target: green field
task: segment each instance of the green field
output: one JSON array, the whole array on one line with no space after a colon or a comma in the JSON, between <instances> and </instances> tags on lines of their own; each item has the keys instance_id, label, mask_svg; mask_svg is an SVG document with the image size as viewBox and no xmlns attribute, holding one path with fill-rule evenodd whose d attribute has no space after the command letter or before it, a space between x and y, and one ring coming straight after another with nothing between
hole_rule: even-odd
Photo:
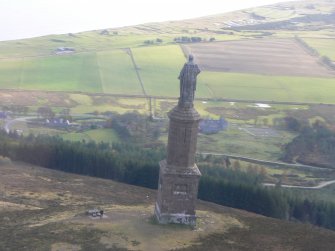
<instances>
[{"instance_id":1,"label":"green field","mask_svg":"<svg viewBox=\"0 0 335 251\"><path fill-rule=\"evenodd\" d=\"M0 61L0 72L5 72L5 79L1 78L1 82L0 86L4 88L21 89L64 91L75 91L98 92L102 92L101 81L95 53L81 53L83 54L44 57L40 58L19 59L15 61L9 61L9 66L7 66L8 61Z\"/></svg>"},{"instance_id":2,"label":"green field","mask_svg":"<svg viewBox=\"0 0 335 251\"><path fill-rule=\"evenodd\" d=\"M334 99L335 83L334 78L315 78L297 77L275 76L258 75L254 74L231 73L205 72L199 75L199 85L206 85L211 91L211 93L214 98L233 98L253 100L284 101L322 103L334 103Z\"/></svg>"},{"instance_id":3,"label":"green field","mask_svg":"<svg viewBox=\"0 0 335 251\"><path fill-rule=\"evenodd\" d=\"M309 45L318 51L321 56L326 56L335 61L335 41L334 39L316 38L304 38L304 41Z\"/></svg>"},{"instance_id":4,"label":"green field","mask_svg":"<svg viewBox=\"0 0 335 251\"><path fill-rule=\"evenodd\" d=\"M111 29L107 29L107 34L102 35L101 30L95 30L73 34L53 35L27 39L0 42L0 89L11 89L76 92L141 95L145 94L159 96L177 97L179 93L179 84L178 75L186 59L179 45L173 40L178 37L196 37L208 42L213 37L215 41L259 39L268 39L277 37L286 38L292 38L296 35L302 38L321 54L335 60L335 44L333 28L332 24L326 25L314 21L298 23L296 29L283 29L265 30L270 34L264 35L262 29L238 31L230 28L227 24L232 22L241 25L257 23L257 18L253 19L251 13L265 17L264 22L287 20L293 17L316 14L327 14L333 9L333 5L326 1L315 3L312 7L300 2L293 2L287 5L267 6L200 18L174 22L154 23ZM280 101L322 103L334 103L335 83L335 77L325 78L292 77L236 73L214 72L203 72L199 76L196 97L201 98L223 98L242 99L262 101ZM70 47L75 49L75 53L64 55L56 55L55 50L60 47ZM96 104L79 104L79 107L72 107L74 112L82 112L88 107ZM100 104L96 111L106 111L114 104ZM131 51L136 64L132 62ZM213 61L218 58L214 52ZM288 63L283 58L283 64ZM256 63L251 60L250 64ZM139 77L142 81L142 87Z\"/></svg>"},{"instance_id":5,"label":"green field","mask_svg":"<svg viewBox=\"0 0 335 251\"><path fill-rule=\"evenodd\" d=\"M280 132L280 137L256 137L249 134L237 127L233 127L221 132L216 134L210 135L205 135L201 134L199 135L197 148L199 152L226 153L225 154L244 156L257 159L270 160L274 161L279 159L282 151L281 147L288 142L292 140L295 135L290 133L284 132Z\"/></svg>"},{"instance_id":6,"label":"green field","mask_svg":"<svg viewBox=\"0 0 335 251\"><path fill-rule=\"evenodd\" d=\"M20 84L21 74L21 68L23 67L23 63L21 59L17 61L9 61L3 62L5 61L0 61L0 88L18 88L19 82Z\"/></svg>"},{"instance_id":7,"label":"green field","mask_svg":"<svg viewBox=\"0 0 335 251\"><path fill-rule=\"evenodd\" d=\"M123 94L143 94L140 84L135 72L130 56L123 50L114 50L112 51L106 51L97 53L97 57L99 66L100 76L102 84L102 88L104 93Z\"/></svg>"},{"instance_id":8,"label":"green field","mask_svg":"<svg viewBox=\"0 0 335 251\"><path fill-rule=\"evenodd\" d=\"M87 142L91 141L95 141L97 143L101 142L110 143L118 142L119 138L117 134L114 130L110 129L94 129L96 130L91 130L79 133L70 133L62 134L61 137L66 140L75 141L80 141L84 140Z\"/></svg>"},{"instance_id":9,"label":"green field","mask_svg":"<svg viewBox=\"0 0 335 251\"><path fill-rule=\"evenodd\" d=\"M28 90L78 91L94 93L129 94L144 95L130 56L126 50L110 50L100 52L82 53L71 55L54 56L38 58L31 58L0 61L0 88L6 88ZM272 76L252 74L216 72L202 72L198 77L197 97L245 99L263 101L287 101L321 103L334 103L334 97L335 85L334 78L315 78L284 76ZM179 45L170 45L166 46L154 46L135 48L131 49L146 93L150 95L178 97L179 83L178 76L184 62L185 58Z\"/></svg>"},{"instance_id":10,"label":"green field","mask_svg":"<svg viewBox=\"0 0 335 251\"><path fill-rule=\"evenodd\" d=\"M132 49L133 54L140 74L144 85L144 88L148 94L153 95L177 96L178 92L178 78L179 72L185 61L185 58L182 51L178 45L173 45L171 46L145 47Z\"/></svg>"},{"instance_id":11,"label":"green field","mask_svg":"<svg viewBox=\"0 0 335 251\"><path fill-rule=\"evenodd\" d=\"M131 94L142 94L142 91L129 56L123 50L114 50L95 53L83 53L72 55L52 56L40 58L35 58L17 59L13 61L0 61L0 72L1 76L0 87L4 88L42 90L65 91L77 91L98 93Z\"/></svg>"}]
</instances>

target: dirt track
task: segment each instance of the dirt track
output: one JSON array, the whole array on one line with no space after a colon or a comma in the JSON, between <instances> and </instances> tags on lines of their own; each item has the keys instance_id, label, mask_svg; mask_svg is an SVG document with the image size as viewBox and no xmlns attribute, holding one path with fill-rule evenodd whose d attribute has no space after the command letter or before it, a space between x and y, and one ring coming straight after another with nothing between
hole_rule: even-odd
<instances>
[{"instance_id":1,"label":"dirt track","mask_svg":"<svg viewBox=\"0 0 335 251\"><path fill-rule=\"evenodd\" d=\"M325 77L335 77L335 72L327 68L319 62L319 57L311 55L293 39L255 39L251 40L246 40L206 43L201 43L184 45L186 51L190 52L195 55L197 62L202 70L207 71L253 73L271 75L302 76Z\"/></svg>"}]
</instances>

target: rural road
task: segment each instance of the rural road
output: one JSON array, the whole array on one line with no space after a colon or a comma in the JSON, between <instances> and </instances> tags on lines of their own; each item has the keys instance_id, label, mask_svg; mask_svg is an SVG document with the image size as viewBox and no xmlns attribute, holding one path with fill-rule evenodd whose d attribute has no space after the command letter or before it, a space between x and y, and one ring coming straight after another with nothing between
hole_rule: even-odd
<instances>
[{"instance_id":1,"label":"rural road","mask_svg":"<svg viewBox=\"0 0 335 251\"><path fill-rule=\"evenodd\" d=\"M20 122L24 122L29 119L36 118L34 117L20 117L22 118L18 118L7 120L4 126L4 131L5 129L6 133L9 133L11 130L11 128L15 123Z\"/></svg>"},{"instance_id":2,"label":"rural road","mask_svg":"<svg viewBox=\"0 0 335 251\"><path fill-rule=\"evenodd\" d=\"M324 167L314 166L299 164L293 164L289 163L272 161L257 159L252 158L243 156L226 154L221 153L207 152L197 152L197 154L202 155L203 155L224 156L229 158L239 160L248 162L256 164L267 165L274 167L284 167L303 168L322 169L326 169L333 170L330 168Z\"/></svg>"},{"instance_id":3,"label":"rural road","mask_svg":"<svg viewBox=\"0 0 335 251\"><path fill-rule=\"evenodd\" d=\"M198 152L197 154L205 155L224 156L234 159L240 160L253 163L260 164L265 164L273 166L297 167L310 168L320 169L320 168L324 169L325 168L315 166L311 166L296 164L292 164L280 162L273 162L265 160L254 159L246 157L233 155L224 154L207 152ZM302 186L288 185L281 185L281 187L288 188L309 189L320 189L330 185L335 184L335 180L330 180L332 181L325 181L313 187ZM270 187L275 187L276 185L277 184L269 183L263 183L263 186Z\"/></svg>"},{"instance_id":4,"label":"rural road","mask_svg":"<svg viewBox=\"0 0 335 251\"><path fill-rule=\"evenodd\" d=\"M322 182L316 186L311 187L303 186L287 185L280 185L280 187L289 188L307 189L320 189L330 185L335 184L335 180L330 180L332 181L326 181ZM277 184L269 183L263 183L263 186L270 187L275 187L276 185Z\"/></svg>"}]
</instances>

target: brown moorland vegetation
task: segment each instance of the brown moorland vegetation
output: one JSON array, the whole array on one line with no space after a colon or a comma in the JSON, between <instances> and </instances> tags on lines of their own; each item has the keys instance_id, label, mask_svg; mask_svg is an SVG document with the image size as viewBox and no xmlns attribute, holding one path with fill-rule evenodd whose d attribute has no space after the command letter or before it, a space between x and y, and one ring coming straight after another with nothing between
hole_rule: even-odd
<instances>
[{"instance_id":1,"label":"brown moorland vegetation","mask_svg":"<svg viewBox=\"0 0 335 251\"><path fill-rule=\"evenodd\" d=\"M126 185L112 181L65 173L46 169L35 166L15 162L0 164L0 250L7 250L150 250L299 250L333 250L335 242L335 232L308 225L292 223L273 219L246 212L199 201L198 208L198 226L194 229L173 225L162 226L157 224L152 217L155 198L155 191L138 187ZM105 210L106 217L102 219L93 219L85 215L86 210L99 206Z\"/></svg>"}]
</instances>

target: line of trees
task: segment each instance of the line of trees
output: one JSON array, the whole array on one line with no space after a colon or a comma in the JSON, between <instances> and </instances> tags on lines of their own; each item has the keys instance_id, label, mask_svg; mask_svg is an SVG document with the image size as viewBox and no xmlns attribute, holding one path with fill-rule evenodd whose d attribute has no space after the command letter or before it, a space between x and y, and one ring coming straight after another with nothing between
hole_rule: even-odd
<instances>
[{"instance_id":1,"label":"line of trees","mask_svg":"<svg viewBox=\"0 0 335 251\"><path fill-rule=\"evenodd\" d=\"M14 160L18 160L53 169L86 175L111 179L130 184L156 189L158 181L158 161L164 158L166 150L162 147L154 149L142 149L133 145L125 144L115 144L111 145L103 143L97 144L93 142L73 142L65 141L58 137L42 136L34 136L22 137L13 133L9 135L2 131L0 135L0 155L6 156ZM199 198L220 204L250 211L272 217L307 222L328 228L335 229L335 204L328 202L322 202L308 199L279 188L265 188L261 185L262 177L260 173L248 173L230 168L201 165L200 169L203 175L200 180L199 189Z\"/></svg>"},{"instance_id":2,"label":"line of trees","mask_svg":"<svg viewBox=\"0 0 335 251\"><path fill-rule=\"evenodd\" d=\"M207 40L206 38L197 37L193 37L181 36L182 37L178 37L174 38L174 41L177 43L196 43L209 41L210 42L214 42L216 40L215 37L212 37Z\"/></svg>"},{"instance_id":3,"label":"line of trees","mask_svg":"<svg viewBox=\"0 0 335 251\"><path fill-rule=\"evenodd\" d=\"M316 56L320 57L319 53L318 52L315 48L312 47L308 44L302 39L298 36L296 34L295 39L303 48L305 48L308 52L308 53L314 56Z\"/></svg>"},{"instance_id":4,"label":"line of trees","mask_svg":"<svg viewBox=\"0 0 335 251\"><path fill-rule=\"evenodd\" d=\"M319 57L321 62L330 68L334 70L335 70L335 65L331 59L329 57L325 56L321 56L317 50L306 43L304 40L297 36L295 36L295 40L304 48L312 55L314 56L318 56Z\"/></svg>"},{"instance_id":5,"label":"line of trees","mask_svg":"<svg viewBox=\"0 0 335 251\"><path fill-rule=\"evenodd\" d=\"M145 40L144 43L146 45L160 44L164 42L163 41L161 38L157 38L154 40Z\"/></svg>"}]
</instances>

